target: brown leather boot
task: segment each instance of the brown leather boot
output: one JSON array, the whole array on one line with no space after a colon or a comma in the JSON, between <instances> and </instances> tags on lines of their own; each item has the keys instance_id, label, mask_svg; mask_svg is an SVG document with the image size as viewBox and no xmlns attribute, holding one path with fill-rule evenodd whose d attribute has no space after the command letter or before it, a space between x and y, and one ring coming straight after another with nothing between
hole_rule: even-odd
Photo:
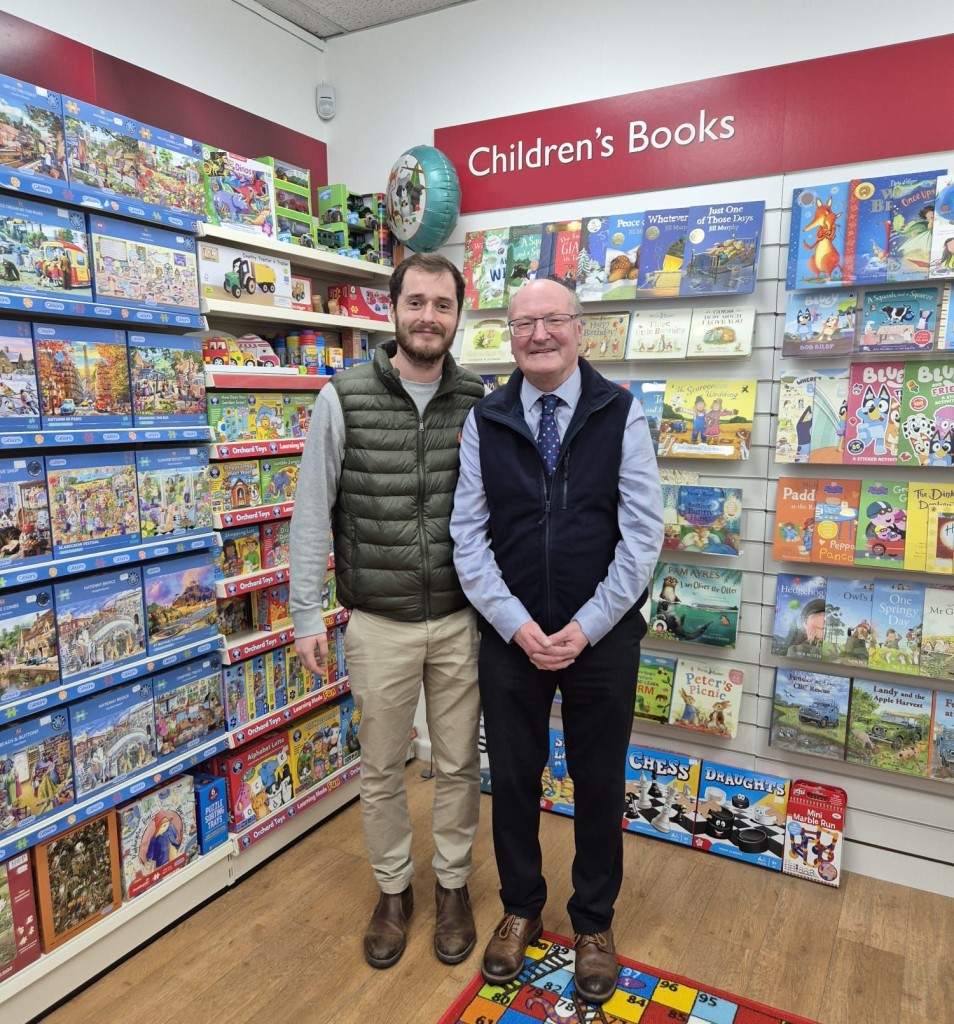
<instances>
[{"instance_id":1,"label":"brown leather boot","mask_svg":"<svg viewBox=\"0 0 954 1024\"><path fill-rule=\"evenodd\" d=\"M435 888L436 902L435 952L439 960L446 964L458 964L469 956L476 944L476 930L467 886L451 889L444 888L438 881Z\"/></svg>"},{"instance_id":2,"label":"brown leather boot","mask_svg":"<svg viewBox=\"0 0 954 1024\"><path fill-rule=\"evenodd\" d=\"M492 984L501 985L508 983L516 978L524 967L525 957L527 947L538 940L542 932L542 922L540 917L531 920L507 913L499 923L484 953L481 968L484 978Z\"/></svg>"},{"instance_id":3,"label":"brown leather boot","mask_svg":"<svg viewBox=\"0 0 954 1024\"><path fill-rule=\"evenodd\" d=\"M593 1004L602 1004L612 995L616 988L619 970L612 931L608 929L604 932L592 934L575 934L574 939L576 953L575 976L575 988L586 1001Z\"/></svg>"},{"instance_id":4,"label":"brown leather boot","mask_svg":"<svg viewBox=\"0 0 954 1024\"><path fill-rule=\"evenodd\" d=\"M406 946L407 925L413 911L413 893L410 885L402 893L396 894L381 893L378 903L373 913L364 937L364 950L367 963L376 968L388 968L399 960Z\"/></svg>"}]
</instances>

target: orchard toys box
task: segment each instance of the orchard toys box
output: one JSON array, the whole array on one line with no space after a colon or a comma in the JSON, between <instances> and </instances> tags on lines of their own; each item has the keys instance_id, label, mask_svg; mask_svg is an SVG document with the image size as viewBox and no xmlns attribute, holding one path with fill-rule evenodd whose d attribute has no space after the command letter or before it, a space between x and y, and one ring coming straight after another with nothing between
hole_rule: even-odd
<instances>
[{"instance_id":1,"label":"orchard toys box","mask_svg":"<svg viewBox=\"0 0 954 1024\"><path fill-rule=\"evenodd\" d=\"M218 755L213 762L213 770L227 784L227 809L230 832L237 832L290 802L293 796L292 774L289 765L289 752L288 739L286 733L278 733L247 743L235 750Z\"/></svg>"},{"instance_id":2,"label":"orchard toys box","mask_svg":"<svg viewBox=\"0 0 954 1024\"><path fill-rule=\"evenodd\" d=\"M683 754L631 745L628 750L626 769L624 828L629 831L685 845L692 845L695 821L694 814L700 783L700 759Z\"/></svg>"},{"instance_id":3,"label":"orchard toys box","mask_svg":"<svg viewBox=\"0 0 954 1024\"><path fill-rule=\"evenodd\" d=\"M51 713L37 716L0 727L0 834L25 827L74 802L74 780L70 755L71 741L70 716L66 709L57 709Z\"/></svg>"},{"instance_id":4,"label":"orchard toys box","mask_svg":"<svg viewBox=\"0 0 954 1024\"><path fill-rule=\"evenodd\" d=\"M190 773L193 779L195 802L195 811L199 852L203 856L228 840L228 822L226 800L226 787L223 779L216 775L195 770Z\"/></svg>"},{"instance_id":5,"label":"orchard toys box","mask_svg":"<svg viewBox=\"0 0 954 1024\"><path fill-rule=\"evenodd\" d=\"M266 675L266 682L269 706L274 710L282 709L289 703L288 696L286 658L284 647L265 652L264 656Z\"/></svg>"},{"instance_id":6,"label":"orchard toys box","mask_svg":"<svg viewBox=\"0 0 954 1024\"><path fill-rule=\"evenodd\" d=\"M800 779L792 782L788 804L785 835L785 854L782 867L782 872L834 887L839 886L841 875L840 867L847 806L847 793L839 787Z\"/></svg>"},{"instance_id":7,"label":"orchard toys box","mask_svg":"<svg viewBox=\"0 0 954 1024\"><path fill-rule=\"evenodd\" d=\"M203 165L207 216L212 223L271 238L275 235L274 180L272 168L262 162L210 146L203 145Z\"/></svg>"},{"instance_id":8,"label":"orchard toys box","mask_svg":"<svg viewBox=\"0 0 954 1024\"><path fill-rule=\"evenodd\" d=\"M253 439L254 418L250 421L250 410L253 406L252 395L239 392L213 392L208 395L207 416L216 442L223 444Z\"/></svg>"},{"instance_id":9,"label":"orchard toys box","mask_svg":"<svg viewBox=\"0 0 954 1024\"><path fill-rule=\"evenodd\" d=\"M212 513L226 513L241 509L260 506L261 496L258 460L219 461L211 465L209 471L212 508Z\"/></svg>"},{"instance_id":10,"label":"orchard toys box","mask_svg":"<svg viewBox=\"0 0 954 1024\"><path fill-rule=\"evenodd\" d=\"M67 171L62 98L58 93L3 75L0 79L0 103L4 116L0 129L0 185L20 191L49 195L51 181L67 182Z\"/></svg>"},{"instance_id":11,"label":"orchard toys box","mask_svg":"<svg viewBox=\"0 0 954 1024\"><path fill-rule=\"evenodd\" d=\"M262 503L266 505L293 502L300 467L301 457L297 455L264 458L260 462L260 483L262 495Z\"/></svg>"},{"instance_id":12,"label":"orchard toys box","mask_svg":"<svg viewBox=\"0 0 954 1024\"><path fill-rule=\"evenodd\" d=\"M190 750L225 732L221 659L216 652L178 666L153 676L158 756L161 758Z\"/></svg>"},{"instance_id":13,"label":"orchard toys box","mask_svg":"<svg viewBox=\"0 0 954 1024\"><path fill-rule=\"evenodd\" d=\"M363 286L342 284L328 286L328 313L385 322L389 321L390 297L388 291Z\"/></svg>"},{"instance_id":14,"label":"orchard toys box","mask_svg":"<svg viewBox=\"0 0 954 1024\"><path fill-rule=\"evenodd\" d=\"M0 983L39 958L40 954L39 931L35 894L29 853L24 852L0 864Z\"/></svg>"},{"instance_id":15,"label":"orchard toys box","mask_svg":"<svg viewBox=\"0 0 954 1024\"><path fill-rule=\"evenodd\" d=\"M127 901L137 897L171 874L183 868L198 856L198 848L193 777L187 773L117 809L120 838L121 872L123 899Z\"/></svg>"},{"instance_id":16,"label":"orchard toys box","mask_svg":"<svg viewBox=\"0 0 954 1024\"><path fill-rule=\"evenodd\" d=\"M289 564L290 552L290 521L286 519L274 522L260 523L260 532L262 568L271 569Z\"/></svg>"},{"instance_id":17,"label":"orchard toys box","mask_svg":"<svg viewBox=\"0 0 954 1024\"><path fill-rule=\"evenodd\" d=\"M241 661L234 664L222 666L222 684L225 706L226 726L229 731L233 731L247 724L253 717L251 712L253 704L250 700L250 661Z\"/></svg>"},{"instance_id":18,"label":"orchard toys box","mask_svg":"<svg viewBox=\"0 0 954 1024\"><path fill-rule=\"evenodd\" d=\"M332 740L332 726L340 731L340 717L336 714L329 714L328 707L322 707L295 721L287 730L292 776L296 795L300 795L321 781L335 769L332 765L329 752Z\"/></svg>"},{"instance_id":19,"label":"orchard toys box","mask_svg":"<svg viewBox=\"0 0 954 1024\"><path fill-rule=\"evenodd\" d=\"M288 438L304 439L307 434L315 402L315 398L313 394L306 392L291 392L282 395L284 420L284 436Z\"/></svg>"},{"instance_id":20,"label":"orchard toys box","mask_svg":"<svg viewBox=\"0 0 954 1024\"><path fill-rule=\"evenodd\" d=\"M278 257L223 245L209 239L201 239L198 247L201 296L205 299L239 301L243 304L263 305L274 308L292 309L291 270L289 261Z\"/></svg>"},{"instance_id":21,"label":"orchard toys box","mask_svg":"<svg viewBox=\"0 0 954 1024\"><path fill-rule=\"evenodd\" d=\"M258 572L263 566L260 536L260 528L258 523L224 530L219 533L221 547L214 549L216 580L227 580L234 577ZM278 526L270 523L261 525Z\"/></svg>"},{"instance_id":22,"label":"orchard toys box","mask_svg":"<svg viewBox=\"0 0 954 1024\"><path fill-rule=\"evenodd\" d=\"M0 593L0 635L7 640L6 655L0 668L0 706L29 692L37 695L55 690L60 683L60 669L57 648L52 587L46 586L14 590L5 588Z\"/></svg>"},{"instance_id":23,"label":"orchard toys box","mask_svg":"<svg viewBox=\"0 0 954 1024\"><path fill-rule=\"evenodd\" d=\"M287 584L282 583L258 590L251 595L252 603L252 624L255 629L272 632L290 628L292 624L292 619L289 610L289 588Z\"/></svg>"}]
</instances>

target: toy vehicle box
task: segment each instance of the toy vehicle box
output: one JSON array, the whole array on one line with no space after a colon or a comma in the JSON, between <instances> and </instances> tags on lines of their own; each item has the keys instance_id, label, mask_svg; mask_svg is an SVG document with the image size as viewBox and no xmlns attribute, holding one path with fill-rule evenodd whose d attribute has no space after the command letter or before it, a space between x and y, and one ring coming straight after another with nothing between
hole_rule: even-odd
<instances>
[{"instance_id":1,"label":"toy vehicle box","mask_svg":"<svg viewBox=\"0 0 954 1024\"><path fill-rule=\"evenodd\" d=\"M134 425L142 427L203 425L207 424L205 380L201 338L192 336L130 331L127 336Z\"/></svg>"},{"instance_id":2,"label":"toy vehicle box","mask_svg":"<svg viewBox=\"0 0 954 1024\"><path fill-rule=\"evenodd\" d=\"M274 179L272 169L264 163L203 144L203 173L206 202L206 214L212 223L271 238L275 236Z\"/></svg>"},{"instance_id":3,"label":"toy vehicle box","mask_svg":"<svg viewBox=\"0 0 954 1024\"><path fill-rule=\"evenodd\" d=\"M222 513L244 508L255 507L261 505L261 496L258 460L240 460L212 464L209 469L212 509L213 513Z\"/></svg>"},{"instance_id":4,"label":"toy vehicle box","mask_svg":"<svg viewBox=\"0 0 954 1024\"><path fill-rule=\"evenodd\" d=\"M245 356L234 337L226 333L217 333L208 331L203 333L202 340L202 357L204 365L244 365Z\"/></svg>"},{"instance_id":5,"label":"toy vehicle box","mask_svg":"<svg viewBox=\"0 0 954 1024\"><path fill-rule=\"evenodd\" d=\"M840 870L842 847L838 842L843 838L847 805L847 793L839 787L799 779L792 782L788 803L785 836L785 854L781 868L784 873L835 887L840 884Z\"/></svg>"},{"instance_id":6,"label":"toy vehicle box","mask_svg":"<svg viewBox=\"0 0 954 1024\"><path fill-rule=\"evenodd\" d=\"M233 731L248 723L255 716L251 713L253 704L250 700L250 662L242 661L232 665L224 665L222 669L222 680L227 730Z\"/></svg>"},{"instance_id":7,"label":"toy vehicle box","mask_svg":"<svg viewBox=\"0 0 954 1024\"><path fill-rule=\"evenodd\" d=\"M119 864L118 827L115 813L111 810L34 847L35 880L42 950L47 953L55 949L121 906L122 898Z\"/></svg>"},{"instance_id":8,"label":"toy vehicle box","mask_svg":"<svg viewBox=\"0 0 954 1024\"><path fill-rule=\"evenodd\" d=\"M0 459L0 506L4 511L0 533L0 568L19 567L51 558L52 546L49 503L43 457L32 456L28 458Z\"/></svg>"},{"instance_id":9,"label":"toy vehicle box","mask_svg":"<svg viewBox=\"0 0 954 1024\"><path fill-rule=\"evenodd\" d=\"M124 901L134 899L174 872L182 869L198 855L198 850L193 777L185 774L117 809L120 840L121 878Z\"/></svg>"},{"instance_id":10,"label":"toy vehicle box","mask_svg":"<svg viewBox=\"0 0 954 1024\"><path fill-rule=\"evenodd\" d=\"M66 182L67 172L62 98L58 93L3 75L0 79L0 102L5 116L0 130L0 184L6 187L44 195L50 192L50 179Z\"/></svg>"},{"instance_id":11,"label":"toy vehicle box","mask_svg":"<svg viewBox=\"0 0 954 1024\"><path fill-rule=\"evenodd\" d=\"M284 732L267 736L220 755L213 760L213 769L227 784L227 808L230 832L237 832L291 801L294 794L291 770L289 766L289 753L288 738Z\"/></svg>"},{"instance_id":12,"label":"toy vehicle box","mask_svg":"<svg viewBox=\"0 0 954 1024\"><path fill-rule=\"evenodd\" d=\"M279 358L272 347L268 342L254 334L247 334L237 339L236 344L242 353L243 361L241 365L252 366L272 366L277 367L281 365Z\"/></svg>"},{"instance_id":13,"label":"toy vehicle box","mask_svg":"<svg viewBox=\"0 0 954 1024\"><path fill-rule=\"evenodd\" d=\"M12 308L30 309L33 304L30 295L59 296L65 299L88 300L92 298L92 286L86 218L84 213L5 195L0 197L0 232L6 252L2 258L3 273L0 277L0 292L8 294Z\"/></svg>"},{"instance_id":14,"label":"toy vehicle box","mask_svg":"<svg viewBox=\"0 0 954 1024\"><path fill-rule=\"evenodd\" d=\"M308 199L309 213L311 208L311 175L310 170L271 156L261 156L255 159L272 168L276 189L280 188Z\"/></svg>"},{"instance_id":15,"label":"toy vehicle box","mask_svg":"<svg viewBox=\"0 0 954 1024\"><path fill-rule=\"evenodd\" d=\"M15 590L5 589L0 592L0 635L3 639L3 657L0 666L0 706L26 692L39 693L56 690L60 681L60 669L57 648L52 586Z\"/></svg>"},{"instance_id":16,"label":"toy vehicle box","mask_svg":"<svg viewBox=\"0 0 954 1024\"><path fill-rule=\"evenodd\" d=\"M137 569L124 569L81 579L64 581L53 586L61 673L64 680L74 680L116 669L146 654L141 571Z\"/></svg>"},{"instance_id":17,"label":"toy vehicle box","mask_svg":"<svg viewBox=\"0 0 954 1024\"><path fill-rule=\"evenodd\" d=\"M194 787L196 824L199 853L203 856L228 840L228 823L226 801L226 788L223 779L213 774L193 770L192 775Z\"/></svg>"},{"instance_id":18,"label":"toy vehicle box","mask_svg":"<svg viewBox=\"0 0 954 1024\"><path fill-rule=\"evenodd\" d=\"M626 767L626 795L623 827L629 831L687 846L692 844L695 808L700 784L700 759L671 751L629 745Z\"/></svg>"},{"instance_id":19,"label":"toy vehicle box","mask_svg":"<svg viewBox=\"0 0 954 1024\"><path fill-rule=\"evenodd\" d=\"M341 347L343 352L344 359L354 361L370 359L370 350L369 335L367 331L349 327L345 327L340 330Z\"/></svg>"},{"instance_id":20,"label":"toy vehicle box","mask_svg":"<svg viewBox=\"0 0 954 1024\"><path fill-rule=\"evenodd\" d=\"M147 564L143 569L144 591L147 621L148 649L150 655L162 654L185 643L190 643L217 635L217 620L214 567L208 550L195 554Z\"/></svg>"},{"instance_id":21,"label":"toy vehicle box","mask_svg":"<svg viewBox=\"0 0 954 1024\"><path fill-rule=\"evenodd\" d=\"M286 503L293 501L300 467L301 457L296 455L264 458L260 462L260 481L263 505Z\"/></svg>"},{"instance_id":22,"label":"toy vehicle box","mask_svg":"<svg viewBox=\"0 0 954 1024\"><path fill-rule=\"evenodd\" d=\"M785 826L790 783L788 779L704 760L700 773L699 798L695 816L696 825L692 843L694 848L748 862L776 871L781 871L784 850Z\"/></svg>"},{"instance_id":23,"label":"toy vehicle box","mask_svg":"<svg viewBox=\"0 0 954 1024\"><path fill-rule=\"evenodd\" d=\"M5 321L0 324L0 432L34 432L40 428L40 416L39 395L33 346L31 324L25 321ZM0 266L11 257L0 254Z\"/></svg>"},{"instance_id":24,"label":"toy vehicle box","mask_svg":"<svg viewBox=\"0 0 954 1024\"><path fill-rule=\"evenodd\" d=\"M222 669L220 656L214 653L153 676L157 740L157 751L160 758L189 750L225 732L225 715L222 692Z\"/></svg>"},{"instance_id":25,"label":"toy vehicle box","mask_svg":"<svg viewBox=\"0 0 954 1024\"><path fill-rule=\"evenodd\" d=\"M349 199L352 195L344 184L318 186L316 193L318 201L316 217L323 224L345 224L349 205Z\"/></svg>"},{"instance_id":26,"label":"toy vehicle box","mask_svg":"<svg viewBox=\"0 0 954 1024\"><path fill-rule=\"evenodd\" d=\"M94 293L97 302L116 303L166 311L199 312L198 271L194 236L154 227L150 224L134 223L92 214L89 221L93 270Z\"/></svg>"},{"instance_id":27,"label":"toy vehicle box","mask_svg":"<svg viewBox=\"0 0 954 1024\"><path fill-rule=\"evenodd\" d=\"M292 305L291 290L291 269L289 261L273 256L223 245L208 239L202 239L198 247L201 296L206 299L223 300L290 309Z\"/></svg>"},{"instance_id":28,"label":"toy vehicle box","mask_svg":"<svg viewBox=\"0 0 954 1024\"><path fill-rule=\"evenodd\" d=\"M0 834L22 828L74 802L74 779L70 757L70 716L65 708L0 727Z\"/></svg>"},{"instance_id":29,"label":"toy vehicle box","mask_svg":"<svg viewBox=\"0 0 954 1024\"><path fill-rule=\"evenodd\" d=\"M290 558L290 520L283 520L275 522L260 523L260 535L262 567L266 569L272 569L278 566L287 566Z\"/></svg>"},{"instance_id":30,"label":"toy vehicle box","mask_svg":"<svg viewBox=\"0 0 954 1024\"><path fill-rule=\"evenodd\" d=\"M160 537L181 537L212 529L208 451L207 447L177 447L162 449L150 448L136 452L136 466L139 502L140 531L144 539Z\"/></svg>"},{"instance_id":31,"label":"toy vehicle box","mask_svg":"<svg viewBox=\"0 0 954 1024\"><path fill-rule=\"evenodd\" d=\"M285 584L278 584L257 591L251 595L252 615L252 624L255 629L273 632L289 628L293 625L289 607L289 587Z\"/></svg>"},{"instance_id":32,"label":"toy vehicle box","mask_svg":"<svg viewBox=\"0 0 954 1024\"><path fill-rule=\"evenodd\" d=\"M220 581L260 571L263 561L262 557L260 528L258 524L253 524L220 531L221 546L214 550L215 566L215 578ZM272 526L278 524L262 524Z\"/></svg>"},{"instance_id":33,"label":"toy vehicle box","mask_svg":"<svg viewBox=\"0 0 954 1024\"><path fill-rule=\"evenodd\" d=\"M29 854L24 852L0 864L0 909L0 983L38 959L40 955L39 933L35 893Z\"/></svg>"},{"instance_id":34,"label":"toy vehicle box","mask_svg":"<svg viewBox=\"0 0 954 1024\"><path fill-rule=\"evenodd\" d=\"M299 212L292 209L282 209L277 211L277 240L291 244L296 244L310 248L315 248L313 221L310 213ZM294 198L277 190L278 197L295 202Z\"/></svg>"},{"instance_id":35,"label":"toy vehicle box","mask_svg":"<svg viewBox=\"0 0 954 1024\"><path fill-rule=\"evenodd\" d=\"M135 454L131 451L118 451L91 453L80 451L76 454L49 456L46 461L47 482L50 500L53 556L57 558L73 557L113 548L135 545L140 542L140 522L137 495Z\"/></svg>"},{"instance_id":36,"label":"toy vehicle box","mask_svg":"<svg viewBox=\"0 0 954 1024\"><path fill-rule=\"evenodd\" d=\"M34 343L41 404L41 420L44 429L129 428L133 422L125 331L55 324L35 323L33 327Z\"/></svg>"},{"instance_id":37,"label":"toy vehicle box","mask_svg":"<svg viewBox=\"0 0 954 1024\"><path fill-rule=\"evenodd\" d=\"M328 312L332 313L337 306L338 315L357 317L386 322L389 320L390 298L387 291L363 286L342 284L328 286Z\"/></svg>"},{"instance_id":38,"label":"toy vehicle box","mask_svg":"<svg viewBox=\"0 0 954 1024\"><path fill-rule=\"evenodd\" d=\"M71 705L70 716L73 733L73 759L77 799L84 799L103 788L144 770L157 761L156 736L152 681L145 680L114 687Z\"/></svg>"},{"instance_id":39,"label":"toy vehicle box","mask_svg":"<svg viewBox=\"0 0 954 1024\"><path fill-rule=\"evenodd\" d=\"M313 310L312 299L312 286L311 281L307 278L291 275L291 281L292 303L293 308L310 312Z\"/></svg>"},{"instance_id":40,"label":"toy vehicle box","mask_svg":"<svg viewBox=\"0 0 954 1024\"><path fill-rule=\"evenodd\" d=\"M291 438L304 438L307 434L315 401L315 396L307 392L291 392L282 395L284 424L284 436Z\"/></svg>"}]
</instances>

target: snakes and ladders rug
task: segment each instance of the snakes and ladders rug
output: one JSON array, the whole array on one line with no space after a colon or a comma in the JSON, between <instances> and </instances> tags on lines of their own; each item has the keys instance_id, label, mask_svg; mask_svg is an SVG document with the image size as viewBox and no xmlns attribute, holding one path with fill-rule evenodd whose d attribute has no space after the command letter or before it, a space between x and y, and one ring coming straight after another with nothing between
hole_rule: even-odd
<instances>
[{"instance_id":1,"label":"snakes and ladders rug","mask_svg":"<svg viewBox=\"0 0 954 1024\"><path fill-rule=\"evenodd\" d=\"M515 981L504 987L488 985L479 973L437 1024L680 1024L818 1024L803 1017L788 1014L619 956L621 966L617 990L601 1008L582 1001L575 991L574 980L575 952L569 939L545 931L539 942L528 948L525 968Z\"/></svg>"}]
</instances>

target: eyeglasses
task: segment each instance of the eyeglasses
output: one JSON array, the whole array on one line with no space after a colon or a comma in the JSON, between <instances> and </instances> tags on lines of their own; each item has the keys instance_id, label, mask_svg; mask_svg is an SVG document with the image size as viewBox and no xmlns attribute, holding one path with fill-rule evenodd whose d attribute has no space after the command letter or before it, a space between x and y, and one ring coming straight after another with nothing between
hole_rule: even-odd
<instances>
[{"instance_id":1,"label":"eyeglasses","mask_svg":"<svg viewBox=\"0 0 954 1024\"><path fill-rule=\"evenodd\" d=\"M580 314L560 313L553 313L545 316L520 318L509 321L508 325L512 337L518 339L528 337L534 333L536 322L541 321L546 331L550 333L558 333L567 328L570 322L578 318Z\"/></svg>"}]
</instances>

